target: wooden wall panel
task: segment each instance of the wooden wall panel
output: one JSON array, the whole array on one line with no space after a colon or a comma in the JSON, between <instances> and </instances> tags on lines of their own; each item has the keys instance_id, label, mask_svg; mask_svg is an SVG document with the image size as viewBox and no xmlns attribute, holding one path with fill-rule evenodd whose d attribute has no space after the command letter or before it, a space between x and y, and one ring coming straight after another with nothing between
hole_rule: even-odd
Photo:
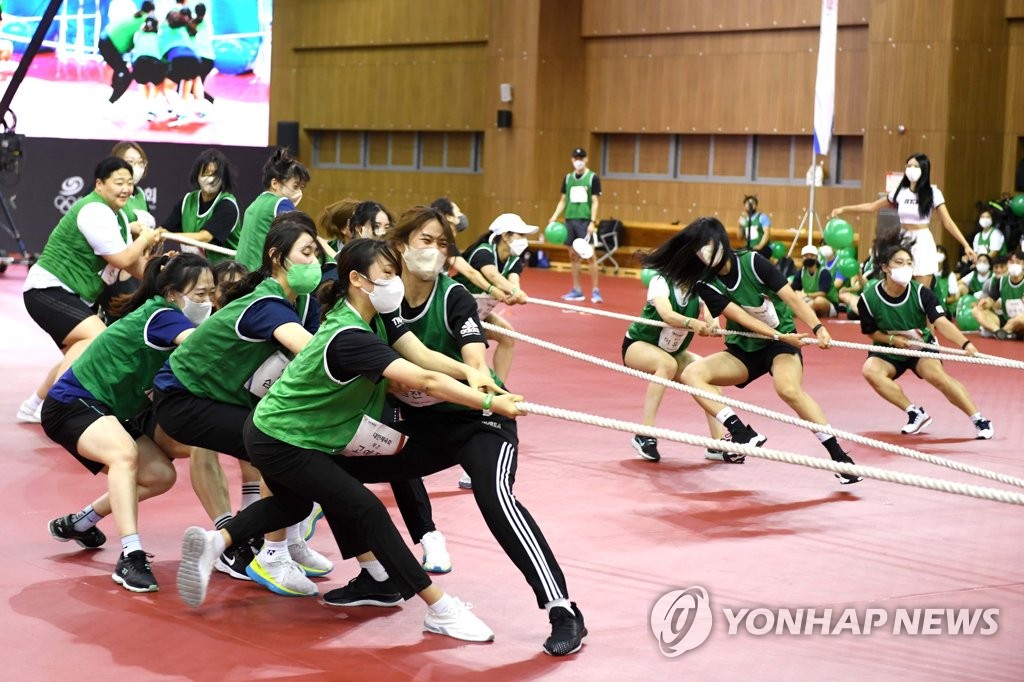
<instances>
[{"instance_id":1,"label":"wooden wall panel","mask_svg":"<svg viewBox=\"0 0 1024 682\"><path fill-rule=\"evenodd\" d=\"M811 1L775 0L733 0L727 3L702 0L584 0L581 33L585 37L669 33L754 31L784 28L817 27L820 23L820 3ZM841 25L866 24L870 3L866 0L843 0L839 6L839 21Z\"/></svg>"},{"instance_id":2,"label":"wooden wall panel","mask_svg":"<svg viewBox=\"0 0 1024 682\"><path fill-rule=\"evenodd\" d=\"M1024 138L1024 80L1020 75L1024 70L1024 20L1015 20L1008 23L1007 43L1007 68L1005 84L1005 121L1000 168L1000 186L1008 190L1013 188L1017 166L1021 159L1020 140ZM1024 0L1018 0L1017 5L1021 11L1016 15L1024 19ZM1008 12L1014 8L1008 7Z\"/></svg>"}]
</instances>

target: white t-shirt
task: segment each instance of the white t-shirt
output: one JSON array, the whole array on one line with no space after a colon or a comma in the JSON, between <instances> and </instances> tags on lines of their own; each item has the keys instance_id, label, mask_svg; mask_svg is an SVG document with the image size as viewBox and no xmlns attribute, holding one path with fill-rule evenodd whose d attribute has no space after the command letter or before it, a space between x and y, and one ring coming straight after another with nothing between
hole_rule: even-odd
<instances>
[{"instance_id":1,"label":"white t-shirt","mask_svg":"<svg viewBox=\"0 0 1024 682\"><path fill-rule=\"evenodd\" d=\"M93 202L82 207L77 216L77 227L86 239L95 254L102 256L115 254L125 250L132 241L130 231L126 243L124 233L116 215L105 203ZM30 268L23 287L23 291L56 287L61 287L72 293L75 293L55 276L44 269L37 263ZM109 284L116 280L120 271L108 265L104 272L104 278Z\"/></svg>"},{"instance_id":2,"label":"white t-shirt","mask_svg":"<svg viewBox=\"0 0 1024 682\"><path fill-rule=\"evenodd\" d=\"M1004 236L1001 230L993 226L989 228L988 236L988 248L984 250L981 246L981 240L983 236L983 231L978 232L974 237L973 242L973 249L979 253L988 253L1001 250L1005 242Z\"/></svg>"},{"instance_id":3,"label":"white t-shirt","mask_svg":"<svg viewBox=\"0 0 1024 682\"><path fill-rule=\"evenodd\" d=\"M931 213L922 218L919 213L917 194L906 187L900 190L894 201L889 197L891 203L896 203L898 215L901 225L929 225L931 218ZM944 197L938 186L932 185L933 201L932 212L945 202Z\"/></svg>"},{"instance_id":4,"label":"white t-shirt","mask_svg":"<svg viewBox=\"0 0 1024 682\"><path fill-rule=\"evenodd\" d=\"M655 275L651 280L648 287L647 301L651 302L657 297L661 297L670 298L674 296L676 303L681 306L685 306L688 302L689 298L678 286L674 287L670 295L668 283L666 279L660 275Z\"/></svg>"}]
</instances>

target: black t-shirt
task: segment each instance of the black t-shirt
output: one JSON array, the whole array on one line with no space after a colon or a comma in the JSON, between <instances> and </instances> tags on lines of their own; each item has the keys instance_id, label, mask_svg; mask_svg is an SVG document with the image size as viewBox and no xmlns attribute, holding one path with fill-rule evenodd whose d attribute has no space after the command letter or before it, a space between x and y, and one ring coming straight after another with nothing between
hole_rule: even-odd
<instances>
[{"instance_id":1,"label":"black t-shirt","mask_svg":"<svg viewBox=\"0 0 1024 682\"><path fill-rule=\"evenodd\" d=\"M939 319L947 316L944 309L931 289L922 286L918 288L919 294L919 304L928 321L933 324ZM880 330L866 303L865 299L862 295L858 302L858 312L860 319L861 332L866 335L870 335L877 331L887 332L892 330ZM881 283L872 283L872 286L876 286L879 294L883 300L892 305L896 305L905 302L911 291L911 286L900 296L895 298L888 295Z\"/></svg>"},{"instance_id":2,"label":"black t-shirt","mask_svg":"<svg viewBox=\"0 0 1024 682\"><path fill-rule=\"evenodd\" d=\"M486 340L480 324L476 302L472 295L461 285L449 287L445 305L445 317L447 321L447 326L459 348L471 343L482 343L486 346ZM402 318L407 321L413 321L422 314L427 303L413 308L404 299L400 310Z\"/></svg>"},{"instance_id":3,"label":"black t-shirt","mask_svg":"<svg viewBox=\"0 0 1024 682\"><path fill-rule=\"evenodd\" d=\"M754 271L760 283L770 290L776 293L789 284L786 278L768 259L758 253L753 254L753 265ZM708 307L713 316L719 316L731 301L725 296L704 282L698 282L698 294ZM735 287L739 280L739 265L738 256L734 253L731 258L732 265L728 274L717 277L727 289Z\"/></svg>"},{"instance_id":4,"label":"black t-shirt","mask_svg":"<svg viewBox=\"0 0 1024 682\"><path fill-rule=\"evenodd\" d=\"M359 376L363 376L376 384L381 380L384 370L393 362L401 357L391 346L409 330L397 313L383 316L388 338L387 343L370 331L359 329L346 329L337 333L327 346L325 354L328 374L334 381L347 382Z\"/></svg>"}]
</instances>

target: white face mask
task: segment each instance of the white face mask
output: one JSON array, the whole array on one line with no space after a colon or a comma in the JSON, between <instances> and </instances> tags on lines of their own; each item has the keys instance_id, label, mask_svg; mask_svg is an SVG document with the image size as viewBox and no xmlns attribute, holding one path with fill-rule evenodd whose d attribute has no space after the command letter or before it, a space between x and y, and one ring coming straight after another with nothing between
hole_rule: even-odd
<instances>
[{"instance_id":1,"label":"white face mask","mask_svg":"<svg viewBox=\"0 0 1024 682\"><path fill-rule=\"evenodd\" d=\"M978 224L983 229L987 229L991 227L993 223L992 219L983 217L979 219Z\"/></svg>"},{"instance_id":2,"label":"white face mask","mask_svg":"<svg viewBox=\"0 0 1024 682\"><path fill-rule=\"evenodd\" d=\"M900 266L902 267L891 268L890 273L891 280L900 285L907 285L913 278L913 266Z\"/></svg>"},{"instance_id":3,"label":"white face mask","mask_svg":"<svg viewBox=\"0 0 1024 682\"><path fill-rule=\"evenodd\" d=\"M937 253L937 262L941 264L945 262L946 258L945 254L943 253Z\"/></svg>"},{"instance_id":4,"label":"white face mask","mask_svg":"<svg viewBox=\"0 0 1024 682\"><path fill-rule=\"evenodd\" d=\"M141 181L144 175L146 170L145 166L133 165L133 184L138 185Z\"/></svg>"},{"instance_id":5,"label":"white face mask","mask_svg":"<svg viewBox=\"0 0 1024 682\"><path fill-rule=\"evenodd\" d=\"M435 280L443 268L446 256L437 247L415 248L408 246L402 254L404 264L411 274L424 281L430 281Z\"/></svg>"},{"instance_id":6,"label":"white face mask","mask_svg":"<svg viewBox=\"0 0 1024 682\"><path fill-rule=\"evenodd\" d=\"M1017 263L1010 263L1007 267L1008 274L1012 279L1016 279L1020 278L1023 273L1024 275L1024 265Z\"/></svg>"},{"instance_id":7,"label":"white face mask","mask_svg":"<svg viewBox=\"0 0 1024 682\"><path fill-rule=\"evenodd\" d=\"M194 324L198 326L209 317L212 311L212 302L197 302L182 293L183 302L181 309L183 314Z\"/></svg>"},{"instance_id":8,"label":"white face mask","mask_svg":"<svg viewBox=\"0 0 1024 682\"><path fill-rule=\"evenodd\" d=\"M709 243L702 247L697 253L697 257L707 266L711 268L715 268L721 263L724 253L724 249L719 245L716 251L715 243Z\"/></svg>"},{"instance_id":9,"label":"white face mask","mask_svg":"<svg viewBox=\"0 0 1024 682\"><path fill-rule=\"evenodd\" d=\"M978 262L975 269L979 274L983 275L987 274L990 270L990 265L985 262Z\"/></svg>"},{"instance_id":10,"label":"white face mask","mask_svg":"<svg viewBox=\"0 0 1024 682\"><path fill-rule=\"evenodd\" d=\"M200 188L204 193L211 194L218 194L222 186L222 182L220 178L215 176L205 176L199 178L199 184Z\"/></svg>"},{"instance_id":11,"label":"white face mask","mask_svg":"<svg viewBox=\"0 0 1024 682\"><path fill-rule=\"evenodd\" d=\"M518 257L528 248L529 244L527 239L522 237L512 239L509 243L509 247L510 251L514 256Z\"/></svg>"},{"instance_id":12,"label":"white face mask","mask_svg":"<svg viewBox=\"0 0 1024 682\"><path fill-rule=\"evenodd\" d=\"M400 277L393 277L389 279L371 280L364 275L360 275L373 283L375 287L373 292L366 292L373 307L378 313L387 314L397 311L405 295L404 284Z\"/></svg>"},{"instance_id":13,"label":"white face mask","mask_svg":"<svg viewBox=\"0 0 1024 682\"><path fill-rule=\"evenodd\" d=\"M905 170L905 174L908 180L915 184L921 177L922 173L922 169L919 167L912 167L908 166Z\"/></svg>"},{"instance_id":14,"label":"white face mask","mask_svg":"<svg viewBox=\"0 0 1024 682\"><path fill-rule=\"evenodd\" d=\"M586 162L581 159L573 159L573 165L574 169L578 172L584 170L586 166Z\"/></svg>"}]
</instances>

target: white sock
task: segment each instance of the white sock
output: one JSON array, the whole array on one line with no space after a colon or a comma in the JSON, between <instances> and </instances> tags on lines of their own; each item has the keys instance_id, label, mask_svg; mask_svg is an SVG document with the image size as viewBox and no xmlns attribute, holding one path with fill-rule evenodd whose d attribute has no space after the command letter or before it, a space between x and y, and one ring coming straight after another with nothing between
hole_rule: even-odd
<instances>
[{"instance_id":1,"label":"white sock","mask_svg":"<svg viewBox=\"0 0 1024 682\"><path fill-rule=\"evenodd\" d=\"M921 410L917 405L913 404L912 404L907 407L905 411L909 414L910 412L915 411L920 412Z\"/></svg>"},{"instance_id":2,"label":"white sock","mask_svg":"<svg viewBox=\"0 0 1024 682\"><path fill-rule=\"evenodd\" d=\"M730 407L725 407L715 415L716 420L720 423L724 425L727 419L735 415L734 411Z\"/></svg>"},{"instance_id":3,"label":"white sock","mask_svg":"<svg viewBox=\"0 0 1024 682\"><path fill-rule=\"evenodd\" d=\"M74 521L74 530L79 531L85 531L95 526L102 517L96 513L90 504L73 517Z\"/></svg>"},{"instance_id":4,"label":"white sock","mask_svg":"<svg viewBox=\"0 0 1024 682\"><path fill-rule=\"evenodd\" d=\"M983 419L982 415L980 411L975 413L970 417L972 421L977 421Z\"/></svg>"},{"instance_id":5,"label":"white sock","mask_svg":"<svg viewBox=\"0 0 1024 682\"><path fill-rule=\"evenodd\" d=\"M140 551L142 548L139 535L136 533L124 536L121 539L123 554L127 556L129 554L134 551Z\"/></svg>"},{"instance_id":6,"label":"white sock","mask_svg":"<svg viewBox=\"0 0 1024 682\"><path fill-rule=\"evenodd\" d=\"M286 530L286 542L289 544L294 544L298 542L301 538L300 531L300 524L295 524L290 526Z\"/></svg>"},{"instance_id":7,"label":"white sock","mask_svg":"<svg viewBox=\"0 0 1024 682\"><path fill-rule=\"evenodd\" d=\"M446 593L436 602L427 607L437 616L445 615L453 604L453 598Z\"/></svg>"},{"instance_id":8,"label":"white sock","mask_svg":"<svg viewBox=\"0 0 1024 682\"><path fill-rule=\"evenodd\" d=\"M29 398L24 401L25 406L31 411L33 412L39 409L44 399L39 398L37 394L33 392Z\"/></svg>"},{"instance_id":9,"label":"white sock","mask_svg":"<svg viewBox=\"0 0 1024 682\"><path fill-rule=\"evenodd\" d=\"M819 442L823 443L829 439L835 437L830 434L825 433L821 432L814 432ZM825 426L830 426L829 424Z\"/></svg>"},{"instance_id":10,"label":"white sock","mask_svg":"<svg viewBox=\"0 0 1024 682\"><path fill-rule=\"evenodd\" d=\"M263 547L259 554L268 559L273 557L277 554L283 554L287 555L287 540L281 541L273 541L265 540Z\"/></svg>"},{"instance_id":11,"label":"white sock","mask_svg":"<svg viewBox=\"0 0 1024 682\"><path fill-rule=\"evenodd\" d=\"M217 517L214 521L214 525L217 530L222 529L234 516L228 512Z\"/></svg>"},{"instance_id":12,"label":"white sock","mask_svg":"<svg viewBox=\"0 0 1024 682\"><path fill-rule=\"evenodd\" d=\"M360 567L368 572L375 581L380 582L387 580L389 576L386 570L378 560L375 559L370 561L359 561Z\"/></svg>"},{"instance_id":13,"label":"white sock","mask_svg":"<svg viewBox=\"0 0 1024 682\"><path fill-rule=\"evenodd\" d=\"M260 481L256 481L252 482L242 482L242 495L240 508L243 510L253 503L259 500L261 496L260 489Z\"/></svg>"},{"instance_id":14,"label":"white sock","mask_svg":"<svg viewBox=\"0 0 1024 682\"><path fill-rule=\"evenodd\" d=\"M572 608L571 603L568 599L564 598L551 601L545 604L545 609L550 613L552 609L556 607L560 607L572 612Z\"/></svg>"}]
</instances>

